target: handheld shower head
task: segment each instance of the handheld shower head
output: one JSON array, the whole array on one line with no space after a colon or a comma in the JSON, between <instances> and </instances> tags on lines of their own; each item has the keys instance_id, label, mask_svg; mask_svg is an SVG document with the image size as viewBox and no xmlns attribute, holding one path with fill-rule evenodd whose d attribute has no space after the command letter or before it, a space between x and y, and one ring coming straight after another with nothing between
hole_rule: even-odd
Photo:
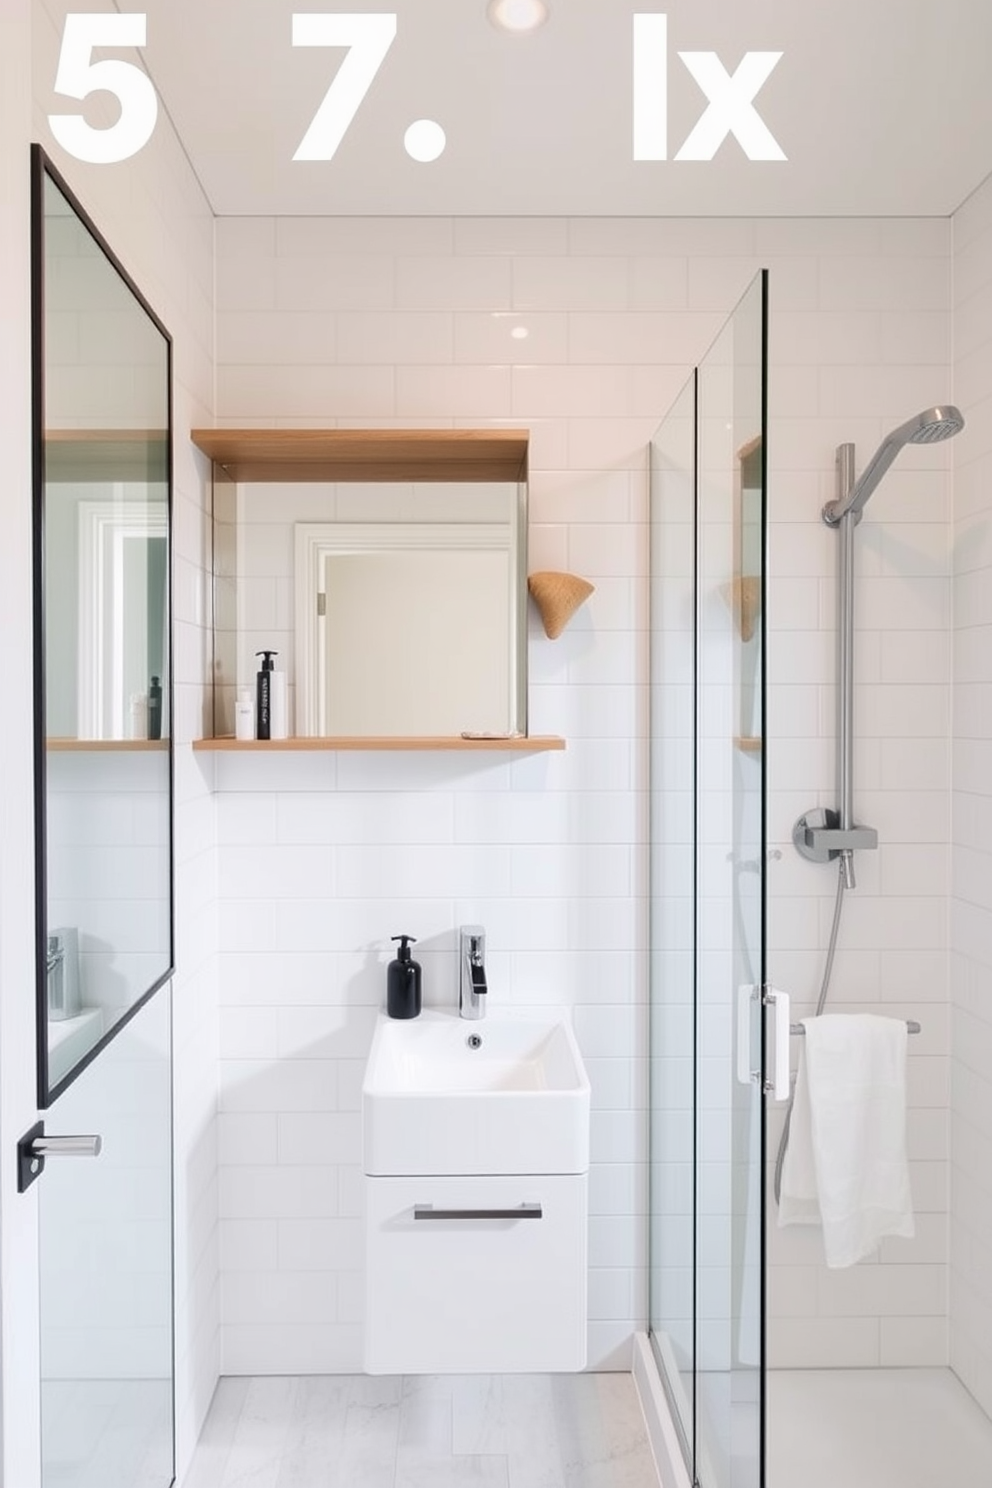
<instances>
[{"instance_id":1,"label":"handheld shower head","mask_svg":"<svg viewBox=\"0 0 992 1488\"><path fill-rule=\"evenodd\" d=\"M915 431L909 435L909 443L934 443L955 436L964 426L963 416L955 406L948 405L942 408L935 408L927 410L910 423L917 425Z\"/></svg>"},{"instance_id":2,"label":"handheld shower head","mask_svg":"<svg viewBox=\"0 0 992 1488\"><path fill-rule=\"evenodd\" d=\"M920 444L940 442L957 434L964 426L964 417L954 405L928 408L902 425L887 436L865 468L861 476L845 496L840 496L823 508L823 519L828 525L836 526L844 515L852 511L857 517L902 447L908 443ZM853 468L853 445L851 463Z\"/></svg>"}]
</instances>

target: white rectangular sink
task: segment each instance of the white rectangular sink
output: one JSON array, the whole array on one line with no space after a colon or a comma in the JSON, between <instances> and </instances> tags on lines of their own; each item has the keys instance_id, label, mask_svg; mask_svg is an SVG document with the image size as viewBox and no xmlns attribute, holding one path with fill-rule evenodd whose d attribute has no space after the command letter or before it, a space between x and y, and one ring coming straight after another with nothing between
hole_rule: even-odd
<instances>
[{"instance_id":1,"label":"white rectangular sink","mask_svg":"<svg viewBox=\"0 0 992 1488\"><path fill-rule=\"evenodd\" d=\"M456 1012L425 1010L417 1019L399 1020L379 1017L368 1061L362 1093L364 1170L369 1175L579 1173L588 1169L590 1086L571 1027L565 1018L535 1018L498 1014L479 1020L461 1019Z\"/></svg>"}]
</instances>

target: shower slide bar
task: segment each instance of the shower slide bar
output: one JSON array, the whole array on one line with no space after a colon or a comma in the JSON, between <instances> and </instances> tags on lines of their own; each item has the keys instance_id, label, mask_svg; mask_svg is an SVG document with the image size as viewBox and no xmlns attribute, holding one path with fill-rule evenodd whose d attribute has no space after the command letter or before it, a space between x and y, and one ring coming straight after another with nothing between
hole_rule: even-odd
<instances>
[{"instance_id":1,"label":"shower slide bar","mask_svg":"<svg viewBox=\"0 0 992 1488\"><path fill-rule=\"evenodd\" d=\"M907 1030L909 1034L917 1034L921 1032L921 1026L919 1022L915 1020L906 1020ZM794 1023L790 1025L790 1033L793 1035L805 1035L806 1029L802 1023Z\"/></svg>"}]
</instances>

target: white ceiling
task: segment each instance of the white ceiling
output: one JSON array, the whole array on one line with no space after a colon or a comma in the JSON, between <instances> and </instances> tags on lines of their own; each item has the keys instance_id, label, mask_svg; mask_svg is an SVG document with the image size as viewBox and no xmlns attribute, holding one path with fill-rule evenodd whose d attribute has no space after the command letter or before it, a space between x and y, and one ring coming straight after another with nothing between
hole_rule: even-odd
<instances>
[{"instance_id":1,"label":"white ceiling","mask_svg":"<svg viewBox=\"0 0 992 1488\"><path fill-rule=\"evenodd\" d=\"M549 22L526 38L498 33L485 19L485 0L141 0L149 20L145 61L217 214L734 215L947 215L992 171L992 2L986 0L668 0L552 0ZM669 153L673 156L708 104L677 52L713 50L731 75L746 51L781 51L783 56L754 100L756 109L789 159L781 162L748 160L735 137L726 137L712 161L632 160L632 15L652 9L668 14ZM291 14L298 9L380 11L388 4L398 17L397 36L332 161L292 160L344 51L291 47ZM447 134L446 151L431 165L411 161L402 146L406 125L423 116L439 121Z\"/></svg>"}]
</instances>

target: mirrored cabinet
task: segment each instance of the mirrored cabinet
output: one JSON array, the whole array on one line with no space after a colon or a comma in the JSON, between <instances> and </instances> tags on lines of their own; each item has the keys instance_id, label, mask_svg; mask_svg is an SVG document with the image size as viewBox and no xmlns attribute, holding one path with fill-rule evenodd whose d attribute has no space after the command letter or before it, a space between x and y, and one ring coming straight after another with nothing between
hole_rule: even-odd
<instances>
[{"instance_id":1,"label":"mirrored cabinet","mask_svg":"<svg viewBox=\"0 0 992 1488\"><path fill-rule=\"evenodd\" d=\"M564 739L527 734L527 433L519 430L195 430L192 441L212 459L214 476L214 735L195 747L209 749L562 749ZM273 671L257 685L268 654ZM262 716L271 690L271 718Z\"/></svg>"}]
</instances>

